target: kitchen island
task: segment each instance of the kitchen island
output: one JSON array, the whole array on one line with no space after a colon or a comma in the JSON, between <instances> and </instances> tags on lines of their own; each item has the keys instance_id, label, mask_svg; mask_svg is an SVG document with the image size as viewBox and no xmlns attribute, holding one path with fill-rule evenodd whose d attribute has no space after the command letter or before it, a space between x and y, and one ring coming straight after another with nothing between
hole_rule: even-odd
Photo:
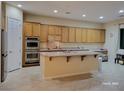
<instances>
[{"instance_id":1,"label":"kitchen island","mask_svg":"<svg viewBox=\"0 0 124 93\"><path fill-rule=\"evenodd\" d=\"M98 52L88 51L61 51L57 52L41 52L40 55L40 62L42 74L42 79L49 79L61 77L76 75L87 73L89 73L93 71L98 71L99 66L98 57L99 53Z\"/></svg>"}]
</instances>

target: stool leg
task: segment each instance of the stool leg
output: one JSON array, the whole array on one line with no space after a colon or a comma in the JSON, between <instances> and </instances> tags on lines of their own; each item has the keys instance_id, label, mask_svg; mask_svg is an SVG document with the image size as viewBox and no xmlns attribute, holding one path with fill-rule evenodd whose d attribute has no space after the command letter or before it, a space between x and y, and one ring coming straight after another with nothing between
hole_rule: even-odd
<instances>
[{"instance_id":1,"label":"stool leg","mask_svg":"<svg viewBox=\"0 0 124 93\"><path fill-rule=\"evenodd\" d=\"M116 57L115 59L115 65L116 63Z\"/></svg>"}]
</instances>

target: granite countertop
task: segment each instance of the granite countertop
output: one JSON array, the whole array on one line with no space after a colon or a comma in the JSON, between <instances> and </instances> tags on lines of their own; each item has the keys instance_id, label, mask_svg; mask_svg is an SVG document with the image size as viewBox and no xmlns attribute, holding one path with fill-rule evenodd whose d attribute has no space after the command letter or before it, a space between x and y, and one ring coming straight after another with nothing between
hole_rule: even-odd
<instances>
[{"instance_id":1,"label":"granite countertop","mask_svg":"<svg viewBox=\"0 0 124 93\"><path fill-rule=\"evenodd\" d=\"M77 56L90 55L99 55L100 53L92 51L60 51L58 52L41 52L40 54L43 56L53 57L58 56Z\"/></svg>"},{"instance_id":2,"label":"granite countertop","mask_svg":"<svg viewBox=\"0 0 124 93\"><path fill-rule=\"evenodd\" d=\"M45 49L40 49L40 52L55 52L59 51L57 52L66 51L89 51L89 49L78 49L80 48L74 49L70 48L69 50L69 48L67 49L61 48L63 49L51 49L53 50Z\"/></svg>"}]
</instances>

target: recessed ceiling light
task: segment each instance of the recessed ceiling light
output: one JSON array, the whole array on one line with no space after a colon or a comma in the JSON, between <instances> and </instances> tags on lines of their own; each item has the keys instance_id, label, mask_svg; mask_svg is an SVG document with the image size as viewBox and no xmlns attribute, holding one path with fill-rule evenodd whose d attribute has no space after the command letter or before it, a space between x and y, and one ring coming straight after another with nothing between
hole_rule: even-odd
<instances>
[{"instance_id":1,"label":"recessed ceiling light","mask_svg":"<svg viewBox=\"0 0 124 93\"><path fill-rule=\"evenodd\" d=\"M22 5L20 4L16 5L19 7L22 7Z\"/></svg>"},{"instance_id":2,"label":"recessed ceiling light","mask_svg":"<svg viewBox=\"0 0 124 93\"><path fill-rule=\"evenodd\" d=\"M58 10L54 10L53 12L56 13L58 13Z\"/></svg>"},{"instance_id":3,"label":"recessed ceiling light","mask_svg":"<svg viewBox=\"0 0 124 93\"><path fill-rule=\"evenodd\" d=\"M103 19L105 17L101 16L100 15L99 19Z\"/></svg>"},{"instance_id":4,"label":"recessed ceiling light","mask_svg":"<svg viewBox=\"0 0 124 93\"><path fill-rule=\"evenodd\" d=\"M124 13L124 10L119 10L119 13Z\"/></svg>"},{"instance_id":5,"label":"recessed ceiling light","mask_svg":"<svg viewBox=\"0 0 124 93\"><path fill-rule=\"evenodd\" d=\"M84 15L83 13L82 17L86 17L85 13Z\"/></svg>"}]
</instances>

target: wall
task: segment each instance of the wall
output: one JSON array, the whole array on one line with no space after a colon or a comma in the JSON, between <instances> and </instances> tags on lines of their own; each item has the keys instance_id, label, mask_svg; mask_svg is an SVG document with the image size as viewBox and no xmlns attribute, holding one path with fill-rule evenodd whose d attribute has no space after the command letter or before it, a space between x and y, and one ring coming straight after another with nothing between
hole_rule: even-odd
<instances>
[{"instance_id":1,"label":"wall","mask_svg":"<svg viewBox=\"0 0 124 93\"><path fill-rule=\"evenodd\" d=\"M82 21L72 20L59 18L49 17L44 16L40 16L29 14L25 14L24 16L24 20L27 21L38 22L43 24L47 24L60 25L67 26L78 27L93 28L103 28L103 24L96 23L92 22Z\"/></svg>"},{"instance_id":2,"label":"wall","mask_svg":"<svg viewBox=\"0 0 124 93\"><path fill-rule=\"evenodd\" d=\"M92 22L81 21L71 20L59 18L50 17L42 16L35 15L29 14L25 14L24 17L24 21L37 22L41 23L42 24L50 24L57 25L68 26L77 27L92 28L101 28L99 29L103 28L103 24L96 23ZM99 48L103 46L103 44L99 43L94 43L90 44L86 43L88 44L84 43L64 43L61 45L66 47L71 46L81 46L91 48L98 48L99 46ZM45 43L41 43L41 48L45 48L46 46L46 44Z\"/></svg>"},{"instance_id":3,"label":"wall","mask_svg":"<svg viewBox=\"0 0 124 93\"><path fill-rule=\"evenodd\" d=\"M5 5L6 9L5 7L5 13L6 19L8 17L16 19L21 21L22 23L23 21L23 14L22 10L19 9L13 6L6 4Z\"/></svg>"},{"instance_id":4,"label":"wall","mask_svg":"<svg viewBox=\"0 0 124 93\"><path fill-rule=\"evenodd\" d=\"M119 24L124 23L124 18L118 20L116 20L105 24L104 27L106 30L106 38L104 46L104 48L107 48L108 50L109 60L110 62L114 62L114 58L116 57L116 53L119 48Z\"/></svg>"},{"instance_id":5,"label":"wall","mask_svg":"<svg viewBox=\"0 0 124 93\"><path fill-rule=\"evenodd\" d=\"M21 31L20 33L21 37L20 35L21 41L21 46L22 44L22 33L23 29L22 31L23 23L23 11L18 8L15 7L8 4L4 3L4 12L3 10L4 14L5 17L3 18L6 20L2 20L4 21L3 24L4 22L5 31L7 31L7 20L8 18L12 18L20 21L21 22L20 26L21 25L20 29L21 28L20 32ZM22 54L20 57L21 64L22 64ZM21 47L21 55L22 53L22 45ZM20 69L22 66L22 65L20 65ZM17 42L18 42L18 41L17 40Z\"/></svg>"}]
</instances>

